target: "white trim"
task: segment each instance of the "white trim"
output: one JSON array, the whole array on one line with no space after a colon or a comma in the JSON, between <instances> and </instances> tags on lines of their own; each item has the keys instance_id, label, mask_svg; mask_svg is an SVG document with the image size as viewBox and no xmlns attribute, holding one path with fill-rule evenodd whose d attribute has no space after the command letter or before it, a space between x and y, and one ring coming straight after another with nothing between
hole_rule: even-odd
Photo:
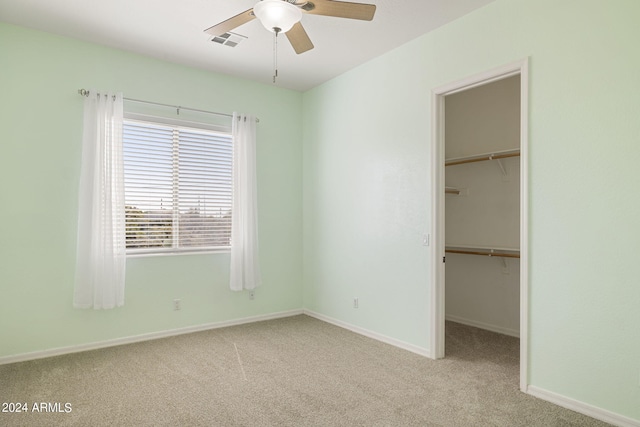
<instances>
[{"instance_id":1,"label":"white trim","mask_svg":"<svg viewBox=\"0 0 640 427\"><path fill-rule=\"evenodd\" d=\"M0 357L0 365L20 362L73 353L86 351L134 343L180 335L196 332L263 321L289 317L304 314L302 309L293 310L230 320L180 328L138 335L78 345L57 348L8 356Z\"/></svg>"},{"instance_id":2,"label":"white trim","mask_svg":"<svg viewBox=\"0 0 640 427\"><path fill-rule=\"evenodd\" d=\"M429 350L412 344L365 329L333 318L310 310L303 310L304 314L317 319L351 331L353 332L376 340L426 357L431 358Z\"/></svg>"},{"instance_id":3,"label":"white trim","mask_svg":"<svg viewBox=\"0 0 640 427\"><path fill-rule=\"evenodd\" d=\"M517 61L483 72L446 84L434 89L434 93L450 95L501 80L510 77L521 74L521 67L529 61L526 57L525 59Z\"/></svg>"},{"instance_id":4,"label":"white trim","mask_svg":"<svg viewBox=\"0 0 640 427\"><path fill-rule=\"evenodd\" d=\"M520 267L520 388L523 392L528 387L529 341L528 329L529 323L529 242L529 172L528 168L529 150L529 68L528 57L520 63L521 99L521 110L520 147L521 151L520 162Z\"/></svg>"},{"instance_id":5,"label":"white trim","mask_svg":"<svg viewBox=\"0 0 640 427\"><path fill-rule=\"evenodd\" d=\"M520 178L520 348L520 389L525 392L528 382L528 328L529 316L528 303L529 295L528 272L528 210L528 136L529 130L528 121L529 101L528 88L529 84L528 67L528 58L521 60L432 89L432 109L431 192L432 196L431 229L434 235L430 266L432 268L430 340L430 351L435 359L444 357L445 344L444 337L445 304L444 297L445 269L443 261L445 244L444 233L444 206L445 202L444 185L444 102L445 96L520 74L521 100L520 135L520 163L521 167Z\"/></svg>"},{"instance_id":6,"label":"white trim","mask_svg":"<svg viewBox=\"0 0 640 427\"><path fill-rule=\"evenodd\" d=\"M444 290L445 276L444 260L445 254L444 228L445 198L445 178L444 161L445 157L444 146L444 96L432 92L432 142L431 165L432 198L431 229L434 235L432 249L431 266L431 287L430 300L431 314L430 351L434 359L444 358L445 344L445 294Z\"/></svg>"},{"instance_id":7,"label":"white trim","mask_svg":"<svg viewBox=\"0 0 640 427\"><path fill-rule=\"evenodd\" d=\"M586 403L534 386L527 387L527 393L533 396L557 405L602 421L621 427L640 427L640 420L636 420Z\"/></svg>"},{"instance_id":8,"label":"white trim","mask_svg":"<svg viewBox=\"0 0 640 427\"><path fill-rule=\"evenodd\" d=\"M218 125L205 122L193 121L185 120L177 118L137 113L124 111L124 120L139 122L152 125L157 124L161 124L167 126L190 130L205 130L221 134L230 135L232 131L231 126Z\"/></svg>"},{"instance_id":9,"label":"white trim","mask_svg":"<svg viewBox=\"0 0 640 427\"><path fill-rule=\"evenodd\" d=\"M461 324L470 326L489 331L518 338L519 338L519 330L512 329L473 320L467 319L461 317L450 315L445 315L445 320L450 321Z\"/></svg>"}]
</instances>

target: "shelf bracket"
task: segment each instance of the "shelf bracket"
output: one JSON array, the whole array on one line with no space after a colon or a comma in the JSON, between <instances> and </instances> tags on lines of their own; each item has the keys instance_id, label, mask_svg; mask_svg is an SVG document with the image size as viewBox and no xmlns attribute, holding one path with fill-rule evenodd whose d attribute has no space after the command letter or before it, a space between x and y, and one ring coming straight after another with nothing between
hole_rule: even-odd
<instances>
[{"instance_id":1,"label":"shelf bracket","mask_svg":"<svg viewBox=\"0 0 640 427\"><path fill-rule=\"evenodd\" d=\"M468 196L470 191L466 188L445 187L445 195L462 196Z\"/></svg>"},{"instance_id":2,"label":"shelf bracket","mask_svg":"<svg viewBox=\"0 0 640 427\"><path fill-rule=\"evenodd\" d=\"M497 163L501 170L503 177L507 177L508 175L508 173L501 159L494 159L498 162Z\"/></svg>"},{"instance_id":3,"label":"shelf bracket","mask_svg":"<svg viewBox=\"0 0 640 427\"><path fill-rule=\"evenodd\" d=\"M507 275L511 274L510 273L509 264L507 263L507 259L503 257L501 257L502 265L502 274Z\"/></svg>"}]
</instances>

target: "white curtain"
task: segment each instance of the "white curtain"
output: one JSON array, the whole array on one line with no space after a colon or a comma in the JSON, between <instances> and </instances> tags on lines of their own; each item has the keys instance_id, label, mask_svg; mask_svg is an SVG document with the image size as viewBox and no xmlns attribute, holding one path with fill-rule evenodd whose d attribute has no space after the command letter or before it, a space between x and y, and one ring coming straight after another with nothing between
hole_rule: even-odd
<instances>
[{"instance_id":1,"label":"white curtain","mask_svg":"<svg viewBox=\"0 0 640 427\"><path fill-rule=\"evenodd\" d=\"M233 120L234 166L233 171L233 202L231 244L230 289L236 291L240 291L244 289L253 289L261 284L261 277L259 265L258 246L256 155L256 117L249 115L234 113Z\"/></svg>"},{"instance_id":2,"label":"white curtain","mask_svg":"<svg viewBox=\"0 0 640 427\"><path fill-rule=\"evenodd\" d=\"M77 251L74 297L74 307L79 308L109 309L124 305L125 264L126 260L123 154L122 143L123 109L123 94L101 93L91 90L84 102L83 140L79 200Z\"/></svg>"}]
</instances>

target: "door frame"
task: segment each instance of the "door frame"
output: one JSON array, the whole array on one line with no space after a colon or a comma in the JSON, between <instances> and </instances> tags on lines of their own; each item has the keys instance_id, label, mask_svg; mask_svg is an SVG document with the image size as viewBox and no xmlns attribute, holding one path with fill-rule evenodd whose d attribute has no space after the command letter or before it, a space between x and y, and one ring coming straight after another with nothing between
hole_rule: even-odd
<instances>
[{"instance_id":1,"label":"door frame","mask_svg":"<svg viewBox=\"0 0 640 427\"><path fill-rule=\"evenodd\" d=\"M431 178L433 199L431 217L431 229L433 233L433 245L431 253L431 309L430 348L431 357L435 359L443 358L445 354L445 266L444 262L445 250L445 168L444 163L445 143L444 132L445 116L444 101L446 96L517 75L520 75L520 148L521 152L520 161L520 389L526 393L528 382L529 306L528 261L528 214L529 210L528 203L528 91L529 84L528 69L528 57L436 88L432 90L432 111Z\"/></svg>"}]
</instances>

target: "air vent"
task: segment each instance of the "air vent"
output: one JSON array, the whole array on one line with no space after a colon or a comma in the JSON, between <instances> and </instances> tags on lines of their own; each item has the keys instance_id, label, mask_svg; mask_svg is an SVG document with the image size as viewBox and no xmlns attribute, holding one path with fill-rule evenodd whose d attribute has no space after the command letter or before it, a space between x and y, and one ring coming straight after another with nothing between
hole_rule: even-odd
<instances>
[{"instance_id":1,"label":"air vent","mask_svg":"<svg viewBox=\"0 0 640 427\"><path fill-rule=\"evenodd\" d=\"M306 12L313 11L311 10L315 9L315 5L311 2L305 2L304 4L300 5L301 9L305 10Z\"/></svg>"},{"instance_id":2,"label":"air vent","mask_svg":"<svg viewBox=\"0 0 640 427\"><path fill-rule=\"evenodd\" d=\"M248 38L245 36L234 33L228 32L218 36L214 37L211 41L215 43L231 47L235 47L242 41Z\"/></svg>"}]
</instances>

